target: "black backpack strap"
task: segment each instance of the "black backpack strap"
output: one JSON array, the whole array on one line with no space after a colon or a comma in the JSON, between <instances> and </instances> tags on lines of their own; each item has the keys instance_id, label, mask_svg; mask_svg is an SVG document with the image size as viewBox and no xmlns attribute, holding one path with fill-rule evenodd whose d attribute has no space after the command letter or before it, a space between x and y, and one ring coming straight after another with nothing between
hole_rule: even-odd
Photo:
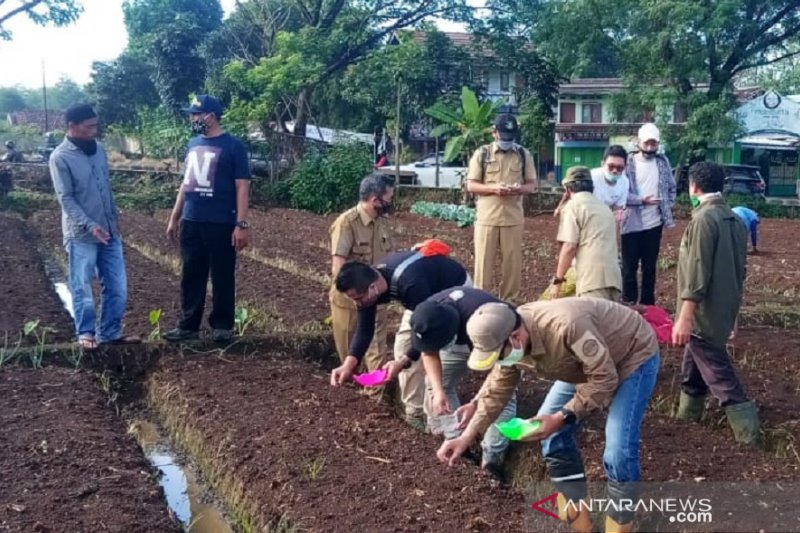
<instances>
[{"instance_id":1,"label":"black backpack strap","mask_svg":"<svg viewBox=\"0 0 800 533\"><path fill-rule=\"evenodd\" d=\"M393 271L390 284L390 297L395 299L399 298L398 289L399 279L405 271L410 265L423 258L423 255L419 252L414 252L400 263Z\"/></svg>"}]
</instances>

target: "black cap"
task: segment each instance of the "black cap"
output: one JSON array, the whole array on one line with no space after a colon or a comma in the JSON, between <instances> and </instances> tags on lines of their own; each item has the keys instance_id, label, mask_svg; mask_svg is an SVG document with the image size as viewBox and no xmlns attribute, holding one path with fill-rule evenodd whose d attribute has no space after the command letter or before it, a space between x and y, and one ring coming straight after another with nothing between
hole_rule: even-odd
<instances>
[{"instance_id":1,"label":"black cap","mask_svg":"<svg viewBox=\"0 0 800 533\"><path fill-rule=\"evenodd\" d=\"M436 352L452 341L458 333L459 319L458 311L450 305L428 300L418 305L412 315L410 321L412 333L411 339L413 348L421 352Z\"/></svg>"},{"instance_id":2,"label":"black cap","mask_svg":"<svg viewBox=\"0 0 800 533\"><path fill-rule=\"evenodd\" d=\"M514 141L519 132L517 121L514 115L506 113L497 114L494 125L495 130L497 131L501 140L506 141Z\"/></svg>"},{"instance_id":3,"label":"black cap","mask_svg":"<svg viewBox=\"0 0 800 533\"><path fill-rule=\"evenodd\" d=\"M223 115L223 109L219 100L212 96L208 95L197 95L192 101L190 106L182 109L185 113L214 113L218 119Z\"/></svg>"}]
</instances>

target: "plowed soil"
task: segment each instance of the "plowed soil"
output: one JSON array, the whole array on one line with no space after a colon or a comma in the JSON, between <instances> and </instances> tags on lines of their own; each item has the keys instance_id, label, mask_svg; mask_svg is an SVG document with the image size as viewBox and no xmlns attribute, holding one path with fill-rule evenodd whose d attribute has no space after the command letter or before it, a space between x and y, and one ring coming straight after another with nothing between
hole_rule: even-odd
<instances>
[{"instance_id":1,"label":"plowed soil","mask_svg":"<svg viewBox=\"0 0 800 533\"><path fill-rule=\"evenodd\" d=\"M48 333L46 338L50 341L62 341L70 339L73 334L72 320L57 296L45 272L35 241L26 227L25 221L11 214L0 213L0 303L0 345L14 345L21 336L24 324L31 320L40 320L40 326L54 328L56 332ZM37 343L33 337L23 337L23 344Z\"/></svg>"},{"instance_id":2,"label":"plowed soil","mask_svg":"<svg viewBox=\"0 0 800 533\"><path fill-rule=\"evenodd\" d=\"M369 400L351 388L331 388L327 383L327 372L291 356L268 356L228 362L217 359L163 359L149 381L150 396L173 430L177 427L199 432L205 448L216 451L215 462L244 483L244 500L257 502L260 515L255 523L263 525L275 519L274 510L282 510L284 520L312 532L398 531L524 531L524 516L527 506L521 496L500 487L473 465L463 464L451 469L439 464L434 455L439 439L415 432L395 417L390 407Z\"/></svg>"},{"instance_id":3,"label":"plowed soil","mask_svg":"<svg viewBox=\"0 0 800 533\"><path fill-rule=\"evenodd\" d=\"M170 515L161 490L139 448L126 432L123 422L115 416L94 376L83 372L50 368L45 370L7 369L0 371L0 428L0 530L18 532L92 532L105 531L123 533L179 532L183 531Z\"/></svg>"}]
</instances>

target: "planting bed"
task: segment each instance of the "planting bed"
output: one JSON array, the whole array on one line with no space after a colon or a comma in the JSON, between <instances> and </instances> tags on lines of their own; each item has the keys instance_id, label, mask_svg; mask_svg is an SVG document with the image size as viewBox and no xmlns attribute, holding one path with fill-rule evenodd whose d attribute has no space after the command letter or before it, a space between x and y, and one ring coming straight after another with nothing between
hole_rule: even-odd
<instances>
[{"instance_id":1,"label":"planting bed","mask_svg":"<svg viewBox=\"0 0 800 533\"><path fill-rule=\"evenodd\" d=\"M46 273L35 244L24 220L11 214L0 213L0 312L0 345L6 341L4 331L8 336L8 344L14 344L18 339L26 321L39 320L41 325L54 328L56 332L47 334L48 339L65 341L72 336L72 323L69 315L55 293ZM23 343L34 343L35 339L28 337L23 339Z\"/></svg>"},{"instance_id":2,"label":"planting bed","mask_svg":"<svg viewBox=\"0 0 800 533\"><path fill-rule=\"evenodd\" d=\"M0 370L0 402L4 406L0 418L0 480L0 531L73 532L105 531L123 533L180 532L181 528L171 517L149 466L134 441L126 433L126 427L107 404L107 398L98 386L97 377L88 373L55 368L42 370L8 369Z\"/></svg>"},{"instance_id":3,"label":"planting bed","mask_svg":"<svg viewBox=\"0 0 800 533\"><path fill-rule=\"evenodd\" d=\"M437 463L434 453L438 440L432 436L421 435L402 423L388 406L367 399L350 388L334 389L327 385L327 372L290 355L276 354L258 358L230 361L215 359L163 359L148 381L148 398L173 434L181 435L184 445L214 470L224 498L236 495L240 507L234 511L246 516L257 529L280 520L314 532L389 531L523 531L524 502L521 496L497 486L490 478L473 467L447 468Z\"/></svg>"}]
</instances>

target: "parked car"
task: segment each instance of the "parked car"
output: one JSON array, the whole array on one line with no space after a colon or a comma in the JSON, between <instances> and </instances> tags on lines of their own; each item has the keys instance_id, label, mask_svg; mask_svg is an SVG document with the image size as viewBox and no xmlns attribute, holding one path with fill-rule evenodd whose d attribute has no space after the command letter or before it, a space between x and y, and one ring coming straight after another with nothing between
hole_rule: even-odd
<instances>
[{"instance_id":1,"label":"parked car","mask_svg":"<svg viewBox=\"0 0 800 533\"><path fill-rule=\"evenodd\" d=\"M431 153L418 161L400 166L401 172L409 173L413 173L417 176L413 184L418 186L431 187L436 187L436 172L437 154ZM460 187L462 176L466 176L467 168L463 166L460 161L450 162L444 162L443 157L443 153L438 153L439 165L439 188L447 188ZM391 175L395 168L392 164L380 167L380 171Z\"/></svg>"},{"instance_id":2,"label":"parked car","mask_svg":"<svg viewBox=\"0 0 800 533\"><path fill-rule=\"evenodd\" d=\"M732 165L722 165L726 176L723 190L723 194L752 195L764 198L766 191L766 184L760 173L759 167L746 165ZM688 193L688 165L681 168L677 182L677 194Z\"/></svg>"}]
</instances>

